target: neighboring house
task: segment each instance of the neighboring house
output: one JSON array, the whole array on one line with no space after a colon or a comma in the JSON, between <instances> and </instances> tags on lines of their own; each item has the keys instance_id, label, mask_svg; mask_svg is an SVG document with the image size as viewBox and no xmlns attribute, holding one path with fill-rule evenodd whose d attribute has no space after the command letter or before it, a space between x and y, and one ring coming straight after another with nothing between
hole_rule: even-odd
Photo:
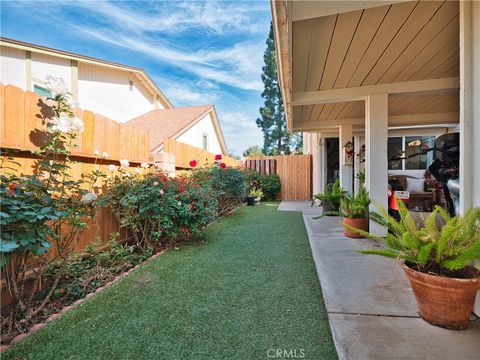
<instances>
[{"instance_id":1,"label":"neighboring house","mask_svg":"<svg viewBox=\"0 0 480 360\"><path fill-rule=\"evenodd\" d=\"M74 100L82 108L90 110L120 122L124 122L152 110L173 108L172 105L143 69L119 64L86 56L49 48L6 38L0 37L0 81L5 85L13 85L25 90L32 91L42 96L49 96L44 81L47 75L62 78L73 96Z\"/></svg>"},{"instance_id":2,"label":"neighboring house","mask_svg":"<svg viewBox=\"0 0 480 360\"><path fill-rule=\"evenodd\" d=\"M213 105L207 105L205 106L197 106L158 110L153 110L127 122L126 124L144 131L148 132L150 136L150 148L152 153L157 153L163 150L164 141L169 138L197 147L212 153L228 155L225 141L218 120L215 109Z\"/></svg>"},{"instance_id":3,"label":"neighboring house","mask_svg":"<svg viewBox=\"0 0 480 360\"><path fill-rule=\"evenodd\" d=\"M43 80L49 75L62 78L80 108L89 110L117 121L149 132L151 140L151 152L156 153L163 151L163 141L168 138L214 153L228 154L221 128L213 105L175 108L143 69L23 42L6 38L0 37L0 82L6 85L14 85L26 91L32 91L41 96L51 96Z\"/></svg>"}]
</instances>

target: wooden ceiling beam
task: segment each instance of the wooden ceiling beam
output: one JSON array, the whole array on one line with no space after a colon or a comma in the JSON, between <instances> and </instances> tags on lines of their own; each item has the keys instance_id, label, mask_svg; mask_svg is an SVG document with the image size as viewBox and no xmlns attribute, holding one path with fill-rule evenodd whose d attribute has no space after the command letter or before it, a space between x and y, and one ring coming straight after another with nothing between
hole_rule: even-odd
<instances>
[{"instance_id":1,"label":"wooden ceiling beam","mask_svg":"<svg viewBox=\"0 0 480 360\"><path fill-rule=\"evenodd\" d=\"M346 88L332 89L315 91L297 92L293 94L292 106L297 106L332 103L354 101L365 100L367 96L379 94L388 94L393 96L404 95L412 96L417 95L437 94L458 91L460 84L458 76L451 78L447 78L424 80L393 83L364 86Z\"/></svg>"}]
</instances>

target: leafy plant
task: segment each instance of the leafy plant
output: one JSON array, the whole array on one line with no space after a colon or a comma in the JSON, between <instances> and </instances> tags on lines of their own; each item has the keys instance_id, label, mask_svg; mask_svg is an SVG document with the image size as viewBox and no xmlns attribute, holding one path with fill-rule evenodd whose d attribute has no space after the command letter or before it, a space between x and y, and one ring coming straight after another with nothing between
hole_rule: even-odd
<instances>
[{"instance_id":1,"label":"leafy plant","mask_svg":"<svg viewBox=\"0 0 480 360\"><path fill-rule=\"evenodd\" d=\"M70 107L70 97L62 80L50 78L46 81L52 85L54 96L48 99L52 105L42 111L47 127L44 144L34 154L38 157L32 175L19 175L20 171L15 168L16 164L11 157L4 156L1 166L4 173L0 176L0 198L1 206L0 225L2 229L2 242L0 250L2 272L4 273L8 290L13 298L14 304L8 316L2 319L2 331L7 330L19 318L24 317L27 322L43 309L54 292L59 280L59 276L52 280L47 292L43 294L40 303L35 301L39 294L42 275L47 266L54 261L64 261L79 239L82 232L96 212L97 196L93 191L93 187L100 173L96 173L86 179L75 180L69 175L74 164L71 158L71 150L74 146L78 133L83 131L83 121L75 117Z\"/></svg>"},{"instance_id":2,"label":"leafy plant","mask_svg":"<svg viewBox=\"0 0 480 360\"><path fill-rule=\"evenodd\" d=\"M167 241L174 241L196 235L205 226L216 218L217 199L216 192L212 190L208 182L201 185L195 178L183 176L175 178L170 178L161 173L133 177L117 176L111 180L109 193L105 198L105 203L109 205L113 212L120 222L121 226L130 229L135 239L136 244L142 248L152 247L158 247Z\"/></svg>"},{"instance_id":3,"label":"leafy plant","mask_svg":"<svg viewBox=\"0 0 480 360\"><path fill-rule=\"evenodd\" d=\"M341 198L340 203L340 211L342 216L349 218L364 218L368 216L368 211L370 203L369 192L365 189L361 187L357 194L346 194Z\"/></svg>"},{"instance_id":4,"label":"leafy plant","mask_svg":"<svg viewBox=\"0 0 480 360\"><path fill-rule=\"evenodd\" d=\"M333 184L331 183L327 184L326 188L323 194L317 194L313 196L312 204L316 199L320 200L322 204L328 204L333 212L339 212L340 202L343 197L347 192L341 188L338 178Z\"/></svg>"},{"instance_id":5,"label":"leafy plant","mask_svg":"<svg viewBox=\"0 0 480 360\"><path fill-rule=\"evenodd\" d=\"M264 194L266 200L271 201L276 200L277 196L281 189L281 183L280 178L277 174L274 174L270 175L265 175L261 176L260 181L260 187Z\"/></svg>"},{"instance_id":6,"label":"leafy plant","mask_svg":"<svg viewBox=\"0 0 480 360\"><path fill-rule=\"evenodd\" d=\"M252 188L249 193L249 196L256 198L255 199L260 198L264 197L262 196L264 195L262 189Z\"/></svg>"},{"instance_id":7,"label":"leafy plant","mask_svg":"<svg viewBox=\"0 0 480 360\"><path fill-rule=\"evenodd\" d=\"M401 259L416 270L426 273L433 273L438 275L454 277L462 277L466 275L461 271L471 264L473 260L480 258L480 208L472 208L464 216L458 215L451 217L443 208L436 206L433 212L427 217L422 219L423 225L416 224L415 220L402 201L398 201L400 220L395 220L386 210L382 208L370 218L388 229L388 233L385 238L378 235L349 227L348 228L366 237L383 242L387 248L380 250L364 250L359 252L366 254L372 254Z\"/></svg>"}]
</instances>

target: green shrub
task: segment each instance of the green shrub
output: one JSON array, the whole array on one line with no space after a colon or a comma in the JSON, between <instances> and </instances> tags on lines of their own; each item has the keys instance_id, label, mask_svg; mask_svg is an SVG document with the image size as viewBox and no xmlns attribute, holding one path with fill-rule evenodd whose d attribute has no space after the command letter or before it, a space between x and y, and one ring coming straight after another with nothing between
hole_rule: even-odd
<instances>
[{"instance_id":1,"label":"green shrub","mask_svg":"<svg viewBox=\"0 0 480 360\"><path fill-rule=\"evenodd\" d=\"M148 175L142 178L122 177L115 177L111 183L109 193L105 200L110 207L122 226L131 230L137 245L144 248L150 246L157 247L166 241L173 241L197 235L200 230L216 218L217 199L208 182L201 184L189 177L169 178L160 173Z\"/></svg>"},{"instance_id":2,"label":"green shrub","mask_svg":"<svg viewBox=\"0 0 480 360\"><path fill-rule=\"evenodd\" d=\"M221 167L214 165L209 169L209 178L212 189L218 194L218 212L220 215L232 210L243 202L245 197L246 191L245 175L241 169L232 167L221 168Z\"/></svg>"},{"instance_id":3,"label":"green shrub","mask_svg":"<svg viewBox=\"0 0 480 360\"><path fill-rule=\"evenodd\" d=\"M245 175L245 179L247 190L247 192L249 192L254 188L260 188L260 180L262 176L257 172L251 169L247 169L245 170L244 171Z\"/></svg>"},{"instance_id":4,"label":"green shrub","mask_svg":"<svg viewBox=\"0 0 480 360\"><path fill-rule=\"evenodd\" d=\"M278 175L274 174L275 175L265 175L260 177L260 187L264 194L266 200L270 201L278 199L277 198L277 196L281 189L281 183L280 178Z\"/></svg>"}]
</instances>

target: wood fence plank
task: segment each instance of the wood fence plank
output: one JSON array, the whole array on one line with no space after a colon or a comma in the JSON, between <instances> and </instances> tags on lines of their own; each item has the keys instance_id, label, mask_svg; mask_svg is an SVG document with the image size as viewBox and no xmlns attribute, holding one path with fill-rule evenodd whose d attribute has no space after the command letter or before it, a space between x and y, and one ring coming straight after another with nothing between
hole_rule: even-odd
<instances>
[{"instance_id":1,"label":"wood fence plank","mask_svg":"<svg viewBox=\"0 0 480 360\"><path fill-rule=\"evenodd\" d=\"M24 147L24 132L25 128L24 119L25 112L24 103L24 92L19 88L9 85L5 86L5 122L4 143L10 145L22 148Z\"/></svg>"}]
</instances>

